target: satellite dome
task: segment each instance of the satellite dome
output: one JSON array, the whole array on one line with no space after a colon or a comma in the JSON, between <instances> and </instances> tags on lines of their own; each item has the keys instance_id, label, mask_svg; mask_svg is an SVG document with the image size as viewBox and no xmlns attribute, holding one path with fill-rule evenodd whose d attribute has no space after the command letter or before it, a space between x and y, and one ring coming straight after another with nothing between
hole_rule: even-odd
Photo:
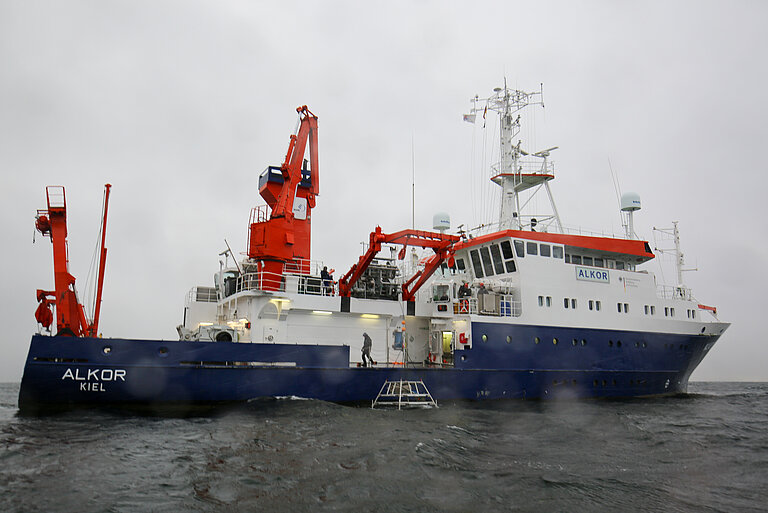
<instances>
[{"instance_id":1,"label":"satellite dome","mask_svg":"<svg viewBox=\"0 0 768 513\"><path fill-rule=\"evenodd\" d=\"M641 200L639 194L632 192L628 192L621 195L621 211L631 212L636 211L641 209Z\"/></svg>"},{"instance_id":2,"label":"satellite dome","mask_svg":"<svg viewBox=\"0 0 768 513\"><path fill-rule=\"evenodd\" d=\"M450 227L450 217L448 213L443 212L439 212L433 215L433 229L437 230L441 232L447 231Z\"/></svg>"}]
</instances>

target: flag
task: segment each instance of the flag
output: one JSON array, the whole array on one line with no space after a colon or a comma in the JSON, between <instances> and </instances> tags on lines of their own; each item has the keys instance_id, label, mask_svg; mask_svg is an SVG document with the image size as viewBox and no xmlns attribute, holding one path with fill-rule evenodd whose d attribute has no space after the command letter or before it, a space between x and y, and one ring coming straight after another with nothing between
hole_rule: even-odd
<instances>
[{"instance_id":1,"label":"flag","mask_svg":"<svg viewBox=\"0 0 768 513\"><path fill-rule=\"evenodd\" d=\"M464 115L463 116L463 120L466 122L473 123L474 125L476 116L475 114L466 114Z\"/></svg>"}]
</instances>

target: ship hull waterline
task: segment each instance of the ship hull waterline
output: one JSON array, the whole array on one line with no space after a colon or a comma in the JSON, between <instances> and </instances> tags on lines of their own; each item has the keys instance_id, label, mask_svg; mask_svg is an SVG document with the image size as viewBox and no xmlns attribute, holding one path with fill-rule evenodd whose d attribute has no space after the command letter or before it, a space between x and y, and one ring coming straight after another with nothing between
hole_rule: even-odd
<instances>
[{"instance_id":1,"label":"ship hull waterline","mask_svg":"<svg viewBox=\"0 0 768 513\"><path fill-rule=\"evenodd\" d=\"M422 380L436 400L542 399L658 396L685 393L690 375L718 339L719 335L657 335L667 342L653 341L650 347L659 346L659 357L649 357L648 344L625 342L625 348L614 348L595 359L598 349L591 347L588 355L580 355L578 338L572 346L541 345L538 352L530 350L509 354L513 345L499 344L496 349L508 352L508 357L500 361L493 348L478 346L457 357L455 366L429 365L380 365L366 368L349 365L349 346L339 346L114 339L78 339L35 335L32 339L19 394L19 407L22 414L83 407L150 406L154 408L229 404L243 402L262 397L300 397L340 403L366 403L375 398L386 380ZM638 368L637 359L641 354L647 364ZM534 359L549 365L533 365ZM599 369L596 360L604 363Z\"/></svg>"}]
</instances>

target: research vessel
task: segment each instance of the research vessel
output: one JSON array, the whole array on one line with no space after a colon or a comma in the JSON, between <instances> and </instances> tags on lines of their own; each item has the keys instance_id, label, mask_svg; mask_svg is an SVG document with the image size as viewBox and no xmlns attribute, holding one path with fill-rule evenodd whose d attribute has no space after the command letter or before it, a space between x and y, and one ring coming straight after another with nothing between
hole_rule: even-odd
<instances>
[{"instance_id":1,"label":"research vessel","mask_svg":"<svg viewBox=\"0 0 768 513\"><path fill-rule=\"evenodd\" d=\"M319 195L318 119L306 106L298 108L299 124L282 165L269 167L258 177L258 190L265 203L251 210L246 251L239 259L227 245L212 284L192 287L186 297L177 340L143 340L101 337L98 324L106 254L105 239L109 186L105 190L97 296L92 317L87 316L67 267L66 199L63 187L47 188L47 208L37 212L36 228L53 243L55 289L38 291L38 332L32 338L20 389L19 406L22 412L82 406L140 406L163 407L224 404L264 397L301 397L344 403L371 403L388 383L420 383L435 400L536 399L652 396L685 392L691 374L729 325L718 320L716 308L700 303L682 280L682 260L676 223L671 231L678 268L678 283L668 286L659 284L647 264L656 257L648 241L636 237L633 217L641 206L638 194L621 195L624 234L617 236L572 233L563 227L549 185L556 175L550 156L554 148L528 153L519 137L522 111L542 104L541 93L509 89L506 85L485 98L473 97L467 122L498 116L500 158L490 177L501 189L499 219L477 230L451 230L448 214L436 214L432 231L409 229L387 231L376 225L356 263L336 280L330 267L310 254L312 213ZM529 196L546 195L547 212L528 212Z\"/></svg>"}]
</instances>

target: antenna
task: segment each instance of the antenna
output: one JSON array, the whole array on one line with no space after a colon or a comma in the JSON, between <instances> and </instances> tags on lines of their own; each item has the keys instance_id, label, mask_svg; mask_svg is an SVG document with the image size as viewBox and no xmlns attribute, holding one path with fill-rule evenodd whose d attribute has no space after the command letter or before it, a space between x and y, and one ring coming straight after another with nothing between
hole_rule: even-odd
<instances>
[{"instance_id":1,"label":"antenna","mask_svg":"<svg viewBox=\"0 0 768 513\"><path fill-rule=\"evenodd\" d=\"M414 140L415 138L415 134L416 133L412 132L412 229L416 230L415 229L415 144Z\"/></svg>"}]
</instances>

